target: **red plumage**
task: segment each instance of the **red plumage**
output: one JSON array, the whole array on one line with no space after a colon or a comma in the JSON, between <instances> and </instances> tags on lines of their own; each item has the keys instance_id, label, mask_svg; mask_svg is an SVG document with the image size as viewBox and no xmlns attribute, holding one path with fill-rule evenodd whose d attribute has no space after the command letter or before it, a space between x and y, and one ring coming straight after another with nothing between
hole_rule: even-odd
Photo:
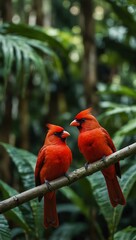
<instances>
[{"instance_id":1,"label":"red plumage","mask_svg":"<svg viewBox=\"0 0 136 240\"><path fill-rule=\"evenodd\" d=\"M111 154L116 151L116 149L112 140L110 136L107 131L103 128L101 126L94 116L89 112L91 112L91 108L84 110L77 114L74 121L69 125L74 126L75 126L79 129L78 146L80 151L83 155L85 158L87 162L92 163L97 161L105 156L107 156ZM113 207L116 207L118 204L125 205L126 202L121 189L118 182L117 176L121 177L119 162L116 163L102 170L102 175L103 173L106 183L110 200Z\"/></svg>"},{"instance_id":2,"label":"red plumage","mask_svg":"<svg viewBox=\"0 0 136 240\"><path fill-rule=\"evenodd\" d=\"M50 181L55 179L65 174L67 171L71 163L72 159L72 154L70 149L66 144L65 140L70 134L67 132L61 127L56 125L48 124L49 131L48 132L43 146L39 152L36 164L35 171L35 180L36 186L45 183L45 180ZM56 209L56 196L55 192L51 192L44 195L44 225L46 228L51 227L58 227L59 223L58 217ZM42 196L37 199L41 200Z\"/></svg>"}]
</instances>

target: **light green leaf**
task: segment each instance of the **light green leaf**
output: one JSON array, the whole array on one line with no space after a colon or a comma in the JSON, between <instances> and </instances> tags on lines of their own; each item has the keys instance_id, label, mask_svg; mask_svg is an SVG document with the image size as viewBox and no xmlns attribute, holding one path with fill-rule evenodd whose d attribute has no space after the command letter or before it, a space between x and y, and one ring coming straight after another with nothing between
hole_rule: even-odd
<instances>
[{"instance_id":1,"label":"light green leaf","mask_svg":"<svg viewBox=\"0 0 136 240\"><path fill-rule=\"evenodd\" d=\"M136 106L128 106L130 107L124 106L116 106L114 109L106 111L102 114L99 116L99 120L102 121L102 119L104 119L108 117L112 118L114 116L124 114L128 115L131 114L136 114Z\"/></svg>"},{"instance_id":2,"label":"light green leaf","mask_svg":"<svg viewBox=\"0 0 136 240\"><path fill-rule=\"evenodd\" d=\"M135 134L136 130L136 120L134 119L130 119L132 120L128 121L127 125L126 123L125 126L121 127L121 129L120 130L116 132L116 136L123 135L131 135Z\"/></svg>"},{"instance_id":3,"label":"light green leaf","mask_svg":"<svg viewBox=\"0 0 136 240\"><path fill-rule=\"evenodd\" d=\"M136 228L134 227L129 226L129 227L126 228L118 232L114 235L114 240L136 240Z\"/></svg>"}]
</instances>

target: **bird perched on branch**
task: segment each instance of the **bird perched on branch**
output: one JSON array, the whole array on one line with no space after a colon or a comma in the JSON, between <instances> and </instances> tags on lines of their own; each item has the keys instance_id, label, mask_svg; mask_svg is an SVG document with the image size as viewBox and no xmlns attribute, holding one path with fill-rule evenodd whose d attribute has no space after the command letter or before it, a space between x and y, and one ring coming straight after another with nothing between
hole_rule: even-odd
<instances>
[{"instance_id":1,"label":"bird perched on branch","mask_svg":"<svg viewBox=\"0 0 136 240\"><path fill-rule=\"evenodd\" d=\"M35 180L36 186L37 186L44 183L50 184L47 182L55 179L61 176L65 175L71 163L72 159L72 154L70 149L67 145L66 143L66 139L70 134L61 127L56 125L50 124L46 124L49 129L47 134L45 140L43 147L40 149L37 160L35 170ZM56 195L55 190L44 195L44 224L45 228L52 227L58 227L59 223L58 216L56 209ZM37 199L41 200L42 196Z\"/></svg>"},{"instance_id":2,"label":"bird perched on branch","mask_svg":"<svg viewBox=\"0 0 136 240\"><path fill-rule=\"evenodd\" d=\"M79 131L78 144L79 149L85 158L87 162L85 166L86 166L87 169L87 164L95 162L111 154L116 151L116 149L112 140L106 129L102 128L102 127L97 120L91 113L92 108L88 108L88 109L82 111L76 115L74 120L72 121L70 125L73 126L77 127ZM126 202L119 184L117 177L121 177L121 174L119 162L116 163L102 170L102 173L105 179L111 204L115 208L118 204L125 205Z\"/></svg>"}]
</instances>

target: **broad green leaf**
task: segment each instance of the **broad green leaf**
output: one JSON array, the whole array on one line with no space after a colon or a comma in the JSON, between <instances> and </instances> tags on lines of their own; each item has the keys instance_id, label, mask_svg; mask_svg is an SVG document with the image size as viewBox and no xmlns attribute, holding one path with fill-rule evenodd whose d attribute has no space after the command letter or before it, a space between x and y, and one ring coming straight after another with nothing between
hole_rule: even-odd
<instances>
[{"instance_id":1,"label":"broad green leaf","mask_svg":"<svg viewBox=\"0 0 136 240\"><path fill-rule=\"evenodd\" d=\"M27 231L29 231L30 230L28 225L26 223L24 217L22 213L18 207L12 209L11 210L6 212L5 215L7 217L9 218L7 219L12 219L14 221L18 223L18 225ZM1 180L0 181L0 187L2 194L4 198L4 199L8 198L14 195L17 195L18 193L17 191L5 183Z\"/></svg>"},{"instance_id":2,"label":"broad green leaf","mask_svg":"<svg viewBox=\"0 0 136 240\"><path fill-rule=\"evenodd\" d=\"M57 204L57 211L61 213L62 212L68 212L73 214L74 213L78 213L80 211L79 207L74 204L68 204L64 203L66 204Z\"/></svg>"},{"instance_id":3,"label":"broad green leaf","mask_svg":"<svg viewBox=\"0 0 136 240\"><path fill-rule=\"evenodd\" d=\"M101 213L102 213L104 217L107 222L109 229L111 233L115 232L119 223L124 206L119 205L115 208L112 208L111 204L110 206L110 203L106 186L104 178L100 172L99 172L95 174L94 174L88 178L90 182L98 205L99 205ZM129 194L133 186L136 181L136 165L133 165L124 173L120 181L120 184L124 195L127 201L127 199Z\"/></svg>"},{"instance_id":4,"label":"broad green leaf","mask_svg":"<svg viewBox=\"0 0 136 240\"><path fill-rule=\"evenodd\" d=\"M18 171L24 187L26 190L34 187L35 186L34 179L34 171L36 160L36 156L29 152L28 151L16 148L8 144L2 143L0 143L6 150L14 163L16 166ZM30 222L31 229L32 227L35 229L35 233L38 237L38 224L37 224L39 217L39 211L38 213L39 208L39 204L37 200L35 199L30 201L31 211L31 216L33 216L33 218L29 217L30 211L26 209L23 210L23 205L19 208L22 208L22 211L26 210L26 216L28 213L28 219L29 219L31 223Z\"/></svg>"},{"instance_id":5,"label":"broad green leaf","mask_svg":"<svg viewBox=\"0 0 136 240\"><path fill-rule=\"evenodd\" d=\"M109 117L113 118L112 117L121 114L119 115L123 114L127 114L128 115L133 113L136 114L136 106L132 106L126 107L128 106L123 106L117 107L117 105L114 109L106 111L104 113L99 116L99 120L102 121L102 119L106 119L104 118Z\"/></svg>"},{"instance_id":6,"label":"broad green leaf","mask_svg":"<svg viewBox=\"0 0 136 240\"><path fill-rule=\"evenodd\" d=\"M21 24L4 24L2 29L0 30L2 31L6 31L4 32L18 35L26 37L30 39L35 39L43 42L47 42L51 48L56 49L58 49L60 53L67 57L68 55L68 53L61 43L56 38L56 37L51 36L44 31L43 28L37 26L33 27Z\"/></svg>"},{"instance_id":7,"label":"broad green leaf","mask_svg":"<svg viewBox=\"0 0 136 240\"><path fill-rule=\"evenodd\" d=\"M5 149L8 153L14 163L15 164L20 175L20 177L26 190L34 187L35 186L34 181L34 171L36 160L36 156L29 152L28 151L16 148L8 144L4 143L0 143Z\"/></svg>"},{"instance_id":8,"label":"broad green leaf","mask_svg":"<svg viewBox=\"0 0 136 240\"><path fill-rule=\"evenodd\" d=\"M129 227L126 228L118 232L114 235L114 240L136 240L136 228L134 227L129 226Z\"/></svg>"},{"instance_id":9,"label":"broad green leaf","mask_svg":"<svg viewBox=\"0 0 136 240\"><path fill-rule=\"evenodd\" d=\"M53 74L58 74L58 76L64 75L61 58L60 59L61 54L65 55L66 59L68 59L68 54L63 45L60 41L56 40L53 36L49 36L43 29L39 27L35 27L35 28L23 25L18 26L13 24L4 24L0 29L1 33L4 31L5 35L0 34L0 49L2 56L2 63L1 71L3 75L4 79L4 89L5 91L7 86L9 75L13 74L17 82L16 86L19 86L18 90L22 89L21 90L22 95L24 96L27 86L28 81L31 76L38 74L41 79L45 81L45 91L47 88L48 81L48 76L45 69L50 69ZM48 98L48 91L46 91L46 97L46 101ZM13 72L12 66L14 66L14 70ZM51 70L50 66L52 66Z\"/></svg>"},{"instance_id":10,"label":"broad green leaf","mask_svg":"<svg viewBox=\"0 0 136 240\"><path fill-rule=\"evenodd\" d=\"M3 216L5 215L0 214L0 240L11 240L11 235L8 223L5 217Z\"/></svg>"},{"instance_id":11,"label":"broad green leaf","mask_svg":"<svg viewBox=\"0 0 136 240\"><path fill-rule=\"evenodd\" d=\"M57 230L55 230L49 239L50 240L70 240L77 236L80 236L80 234L87 231L87 226L86 224L81 222L81 223L79 222L77 223L69 223L61 225Z\"/></svg>"},{"instance_id":12,"label":"broad green leaf","mask_svg":"<svg viewBox=\"0 0 136 240\"><path fill-rule=\"evenodd\" d=\"M65 194L65 197L72 201L78 208L79 206L80 211L88 218L89 218L89 209L85 204L82 198L79 197L71 188L67 186L68 187L66 187L59 189L64 196Z\"/></svg>"},{"instance_id":13,"label":"broad green leaf","mask_svg":"<svg viewBox=\"0 0 136 240\"><path fill-rule=\"evenodd\" d=\"M125 95L129 97L131 97L135 99L136 97L136 90L128 87L119 85L113 85L115 84L111 85L111 87L103 91L100 92L102 93L106 93L111 94L111 93L115 95Z\"/></svg>"},{"instance_id":14,"label":"broad green leaf","mask_svg":"<svg viewBox=\"0 0 136 240\"><path fill-rule=\"evenodd\" d=\"M120 130L116 132L116 136L121 135L131 135L135 134L136 130L136 120L134 119L130 119L132 120L128 121L127 125L126 123L125 126L121 127L121 129Z\"/></svg>"}]
</instances>

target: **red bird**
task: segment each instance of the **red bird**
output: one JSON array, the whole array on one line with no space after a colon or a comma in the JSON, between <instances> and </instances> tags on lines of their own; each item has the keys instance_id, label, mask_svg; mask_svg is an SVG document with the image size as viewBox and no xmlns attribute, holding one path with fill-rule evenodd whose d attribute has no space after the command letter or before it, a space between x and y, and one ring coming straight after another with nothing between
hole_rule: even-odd
<instances>
[{"instance_id":1,"label":"red bird","mask_svg":"<svg viewBox=\"0 0 136 240\"><path fill-rule=\"evenodd\" d=\"M97 161L102 158L111 154L116 151L116 149L112 140L110 136L107 131L103 128L101 126L96 119L91 113L91 108L84 110L77 114L74 120L75 121L72 121L70 125L72 126L76 126L79 130L78 145L80 151L83 155L88 163L92 163ZM104 176L106 183L111 204L115 208L118 204L125 205L126 202L116 176L121 177L121 173L120 169L119 162L116 163L102 170L102 173Z\"/></svg>"},{"instance_id":2,"label":"red bird","mask_svg":"<svg viewBox=\"0 0 136 240\"><path fill-rule=\"evenodd\" d=\"M56 125L48 124L46 125L49 129L48 133L47 133L43 147L41 148L39 152L35 169L35 180L36 186L37 186L46 182L44 181L50 181L55 179L65 174L67 171L71 163L72 159L72 154L70 149L66 144L66 139L70 134L61 127ZM59 223L58 217L56 209L56 196L55 191L48 193L44 195L44 224L45 228L52 227L58 227ZM41 200L42 196L38 198L39 202Z\"/></svg>"}]
</instances>

